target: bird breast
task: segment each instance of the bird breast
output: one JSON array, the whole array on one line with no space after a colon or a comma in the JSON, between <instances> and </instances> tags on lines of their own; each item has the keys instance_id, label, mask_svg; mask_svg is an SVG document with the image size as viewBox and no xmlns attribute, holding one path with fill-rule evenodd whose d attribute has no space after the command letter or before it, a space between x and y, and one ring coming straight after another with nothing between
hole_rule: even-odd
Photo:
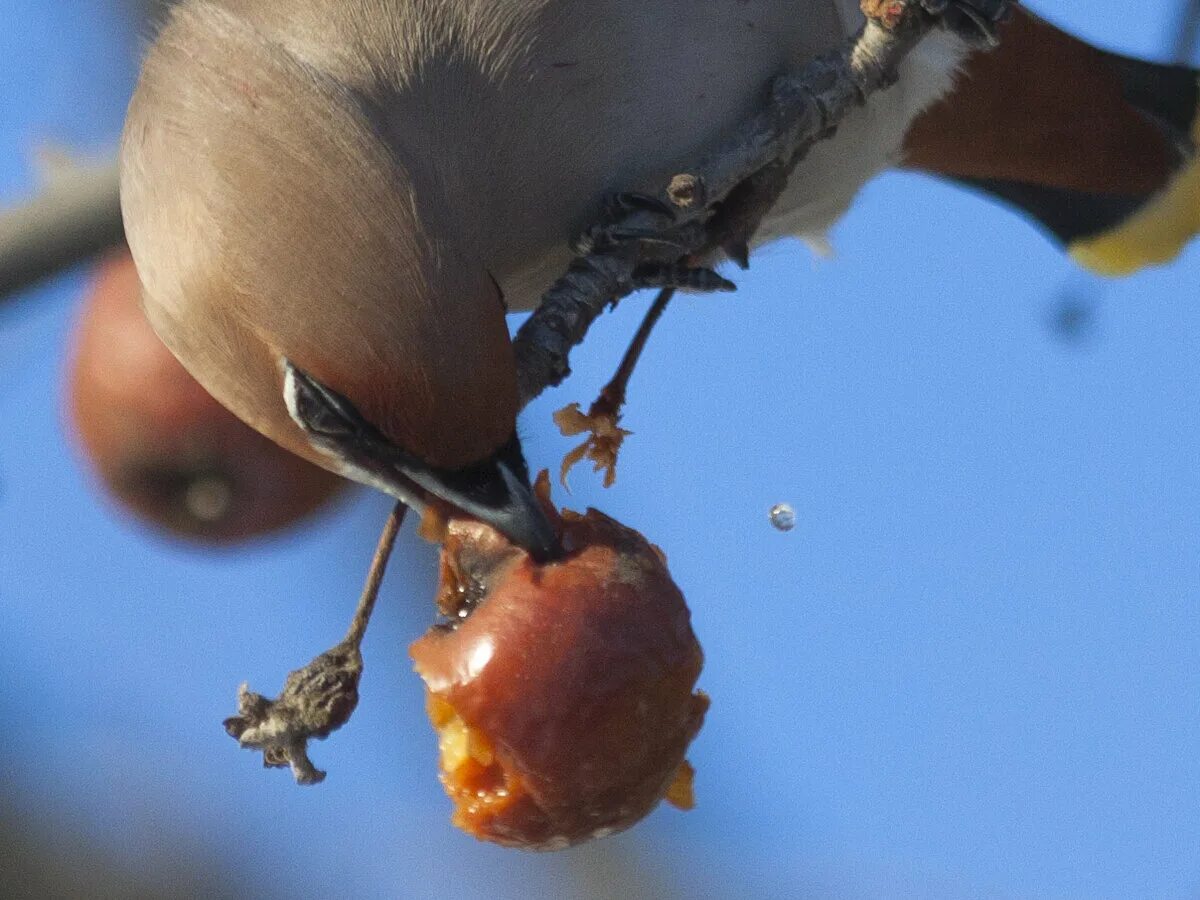
<instances>
[{"instance_id":1,"label":"bird breast","mask_svg":"<svg viewBox=\"0 0 1200 900\"><path fill-rule=\"evenodd\" d=\"M305 61L375 101L388 142L409 169L428 168L453 210L463 241L498 279L512 309L530 309L569 260L568 243L599 215L606 197L618 191L655 191L757 107L770 79L840 45L862 22L857 0L446 0L437 4L407 0L222 0L224 4ZM909 124L918 112L947 90L959 52L946 37L929 40L905 65L900 84L849 118L836 137L817 148L799 168L760 237L820 234L844 212L863 183L893 160Z\"/></svg>"}]
</instances>

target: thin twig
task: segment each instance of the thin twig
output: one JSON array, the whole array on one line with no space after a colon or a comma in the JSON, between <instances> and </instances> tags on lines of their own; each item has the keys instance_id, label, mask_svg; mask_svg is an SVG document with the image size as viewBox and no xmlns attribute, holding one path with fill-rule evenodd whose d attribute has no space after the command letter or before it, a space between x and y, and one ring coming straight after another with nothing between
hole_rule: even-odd
<instances>
[{"instance_id":1,"label":"thin twig","mask_svg":"<svg viewBox=\"0 0 1200 900\"><path fill-rule=\"evenodd\" d=\"M376 603L387 565L394 548L394 544L407 512L407 507L401 503L396 503L389 515L379 539L375 553L371 562L364 588L344 641L360 647Z\"/></svg>"},{"instance_id":2,"label":"thin twig","mask_svg":"<svg viewBox=\"0 0 1200 900\"><path fill-rule=\"evenodd\" d=\"M675 293L674 289L668 288L661 291L645 315L622 359L614 376L601 392L607 394L617 409L624 405L629 381L648 342L650 336Z\"/></svg>"},{"instance_id":3,"label":"thin twig","mask_svg":"<svg viewBox=\"0 0 1200 900\"><path fill-rule=\"evenodd\" d=\"M665 288L660 292L642 320L613 377L604 387L585 415L576 402L554 413L554 419L564 437L587 433L587 439L564 457L560 472L560 481L566 488L568 473L573 466L585 458L592 460L595 472L604 471L603 485L607 488L615 482L615 470L618 454L624 439L632 433L619 425L630 379L653 330L675 293L675 288Z\"/></svg>"},{"instance_id":4,"label":"thin twig","mask_svg":"<svg viewBox=\"0 0 1200 900\"><path fill-rule=\"evenodd\" d=\"M297 782L303 785L317 784L324 780L326 773L314 766L306 751L309 739L323 739L348 721L358 702L358 688L363 669L361 646L396 538L408 508L398 502L390 514L379 540L364 588L346 636L339 644L317 657L305 667L289 673L278 699L272 700L251 691L245 683L239 688L238 715L225 720L224 728L244 748L263 752L264 767L290 767Z\"/></svg>"}]
</instances>

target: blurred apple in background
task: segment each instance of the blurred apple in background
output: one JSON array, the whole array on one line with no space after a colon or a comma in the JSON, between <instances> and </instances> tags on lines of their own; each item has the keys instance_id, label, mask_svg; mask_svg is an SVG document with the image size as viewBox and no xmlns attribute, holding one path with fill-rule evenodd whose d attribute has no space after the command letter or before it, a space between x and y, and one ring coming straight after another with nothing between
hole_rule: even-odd
<instances>
[{"instance_id":1,"label":"blurred apple in background","mask_svg":"<svg viewBox=\"0 0 1200 900\"><path fill-rule=\"evenodd\" d=\"M69 415L79 447L109 493L122 508L147 523L178 536L209 543L235 542L283 529L321 508L346 487L347 482L298 458L249 428L205 392L158 339L140 309L137 272L126 249L107 256L96 268L76 324L69 382Z\"/></svg>"}]
</instances>

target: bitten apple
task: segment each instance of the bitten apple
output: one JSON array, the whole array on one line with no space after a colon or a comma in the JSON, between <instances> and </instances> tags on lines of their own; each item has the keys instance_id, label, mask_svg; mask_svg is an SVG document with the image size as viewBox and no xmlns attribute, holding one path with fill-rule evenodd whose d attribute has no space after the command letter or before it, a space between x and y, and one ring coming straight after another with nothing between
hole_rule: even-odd
<instances>
[{"instance_id":1,"label":"bitten apple","mask_svg":"<svg viewBox=\"0 0 1200 900\"><path fill-rule=\"evenodd\" d=\"M454 823L478 838L523 849L557 849L622 830L640 820L663 799L690 808L692 770L684 755L702 723L709 700L693 690L704 661L683 596L669 575L662 552L639 533L592 509L585 516L564 511L560 523L564 557L542 566L490 528L473 521L449 522L442 556L439 601L445 620L411 645L415 667L426 683L428 711L439 736L442 781L455 804Z\"/></svg>"}]
</instances>

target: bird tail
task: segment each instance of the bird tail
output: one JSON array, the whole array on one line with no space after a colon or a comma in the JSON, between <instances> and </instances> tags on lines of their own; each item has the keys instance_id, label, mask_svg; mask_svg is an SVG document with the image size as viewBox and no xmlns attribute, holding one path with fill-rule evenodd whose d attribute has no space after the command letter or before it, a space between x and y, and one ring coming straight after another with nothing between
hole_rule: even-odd
<instances>
[{"instance_id":1,"label":"bird tail","mask_svg":"<svg viewBox=\"0 0 1200 900\"><path fill-rule=\"evenodd\" d=\"M1142 61L1093 47L1022 11L1005 28L999 49L968 58L955 91L917 120L905 143L906 164L981 190L1022 210L1059 240L1080 264L1104 275L1117 276L1173 260L1200 228L1200 79L1194 69Z\"/></svg>"},{"instance_id":2,"label":"bird tail","mask_svg":"<svg viewBox=\"0 0 1200 900\"><path fill-rule=\"evenodd\" d=\"M1185 67L1154 64L1113 54L1104 54L1123 87L1127 101L1160 128L1176 150L1178 162L1160 188L1146 196L1127 215L1117 218L1090 234L1081 234L1069 243L1070 253L1080 264L1102 274L1116 276L1128 274L1146 266L1166 263L1175 258L1200 228L1200 80L1196 71Z\"/></svg>"}]
</instances>

